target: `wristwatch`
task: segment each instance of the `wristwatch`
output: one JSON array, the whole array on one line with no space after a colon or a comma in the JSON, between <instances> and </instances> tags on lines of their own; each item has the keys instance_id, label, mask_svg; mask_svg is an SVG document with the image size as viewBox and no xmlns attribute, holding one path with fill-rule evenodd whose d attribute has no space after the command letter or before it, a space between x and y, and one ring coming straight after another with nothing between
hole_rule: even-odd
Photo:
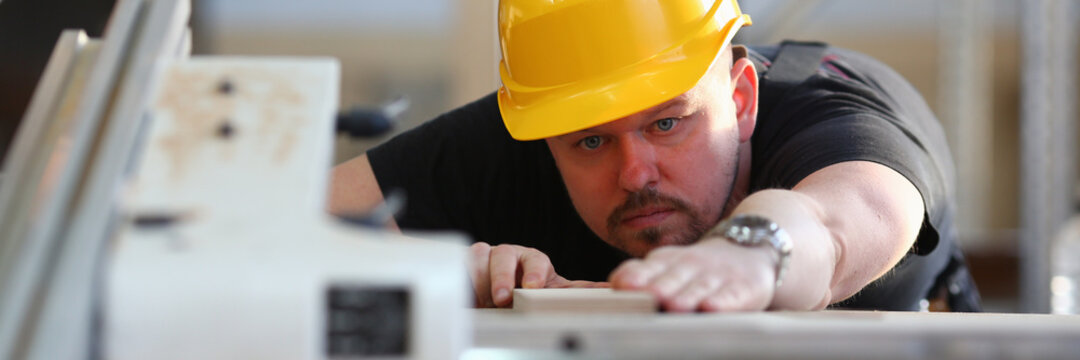
<instances>
[{"instance_id":1,"label":"wristwatch","mask_svg":"<svg viewBox=\"0 0 1080 360\"><path fill-rule=\"evenodd\" d=\"M776 286L779 287L791 256L793 245L790 237L778 224L762 216L741 214L727 219L718 224L708 232L706 236L718 236L728 239L737 244L750 247L765 246L771 247L776 255Z\"/></svg>"}]
</instances>

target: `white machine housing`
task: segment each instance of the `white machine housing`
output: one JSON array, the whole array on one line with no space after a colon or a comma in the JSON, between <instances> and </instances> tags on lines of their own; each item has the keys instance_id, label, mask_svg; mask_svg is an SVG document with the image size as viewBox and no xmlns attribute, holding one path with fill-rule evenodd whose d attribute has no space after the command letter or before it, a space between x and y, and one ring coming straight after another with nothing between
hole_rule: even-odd
<instances>
[{"instance_id":1,"label":"white machine housing","mask_svg":"<svg viewBox=\"0 0 1080 360\"><path fill-rule=\"evenodd\" d=\"M338 106L339 65L336 60L312 58L190 57L189 0L117 0L103 39L90 38L80 30L66 30L59 40L4 164L0 195L0 359L22 360L105 359L456 359L471 342L466 252L461 236L438 236L443 240L418 240L332 217L324 211Z\"/></svg>"},{"instance_id":2,"label":"white machine housing","mask_svg":"<svg viewBox=\"0 0 1080 360\"><path fill-rule=\"evenodd\" d=\"M108 262L105 313L105 359L284 359L383 358L444 359L457 357L470 342L465 247L460 241L419 240L347 223L324 214L323 207L332 148L339 68L332 59L192 58L168 62L151 104L145 145L121 200L122 221Z\"/></svg>"}]
</instances>

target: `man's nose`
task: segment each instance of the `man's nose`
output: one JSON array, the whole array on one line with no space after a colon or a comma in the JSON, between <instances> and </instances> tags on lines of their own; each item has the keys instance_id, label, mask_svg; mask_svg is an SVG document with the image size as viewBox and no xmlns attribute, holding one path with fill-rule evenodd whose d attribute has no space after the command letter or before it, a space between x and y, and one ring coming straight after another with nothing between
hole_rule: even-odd
<instances>
[{"instance_id":1,"label":"man's nose","mask_svg":"<svg viewBox=\"0 0 1080 360\"><path fill-rule=\"evenodd\" d=\"M629 192L637 192L649 187L655 187L659 179L655 150L653 146L643 139L633 136L629 136L619 140L619 151L621 158L619 173L619 186Z\"/></svg>"}]
</instances>

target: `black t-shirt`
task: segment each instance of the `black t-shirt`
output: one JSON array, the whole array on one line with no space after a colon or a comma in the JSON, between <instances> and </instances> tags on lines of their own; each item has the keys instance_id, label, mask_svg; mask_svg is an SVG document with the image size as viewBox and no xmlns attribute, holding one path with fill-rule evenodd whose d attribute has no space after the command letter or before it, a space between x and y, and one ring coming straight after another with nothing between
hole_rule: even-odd
<instances>
[{"instance_id":1,"label":"black t-shirt","mask_svg":"<svg viewBox=\"0 0 1080 360\"><path fill-rule=\"evenodd\" d=\"M942 129L917 91L891 69L864 55L830 47L816 74L793 89L771 109L761 109L752 141L751 191L769 188L790 188L815 171L843 161L864 160L886 165L909 179L920 192L927 210L924 223L913 249L893 270L838 306L887 310L915 310L946 265L955 246L953 168ZM574 280L605 280L610 272L629 256L600 240L581 220L572 205L552 157L543 140L521 142L511 139L501 119L494 93L442 115L367 152L377 180L384 193L398 188L405 191L408 199L403 213L396 219L401 228L463 231L475 240L496 244L510 243L536 248L549 256L558 274ZM759 75L765 75L778 47L752 47L748 54L758 67Z\"/></svg>"}]
</instances>

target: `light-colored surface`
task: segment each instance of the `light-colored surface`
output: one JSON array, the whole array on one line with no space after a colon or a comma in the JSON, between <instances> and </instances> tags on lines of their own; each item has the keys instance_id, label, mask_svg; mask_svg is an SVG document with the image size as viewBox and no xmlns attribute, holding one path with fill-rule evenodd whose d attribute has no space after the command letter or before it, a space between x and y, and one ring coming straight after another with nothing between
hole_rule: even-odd
<instances>
[{"instance_id":1,"label":"light-colored surface","mask_svg":"<svg viewBox=\"0 0 1080 360\"><path fill-rule=\"evenodd\" d=\"M655 299L650 293L629 291L616 291L606 288L553 288L549 289L513 289L513 309L518 312L529 313L575 312L596 313L652 313L657 311L658 307Z\"/></svg>"},{"instance_id":2,"label":"light-colored surface","mask_svg":"<svg viewBox=\"0 0 1080 360\"><path fill-rule=\"evenodd\" d=\"M170 65L153 106L147 142L121 208L125 221L118 230L108 270L104 327L106 359L326 359L330 329L329 288L336 287L355 289L394 289L407 291L407 359L447 359L464 350L470 340L465 267L466 247L460 242L415 240L342 223L323 216L322 205L330 162L339 69L334 60L287 58L195 58ZM138 226L135 218L172 218L172 223ZM381 314L351 321L388 321ZM232 131L224 137L220 128L229 123ZM227 79L230 91L219 91Z\"/></svg>"},{"instance_id":3,"label":"light-colored surface","mask_svg":"<svg viewBox=\"0 0 1080 360\"><path fill-rule=\"evenodd\" d=\"M451 59L453 64L451 74L451 85L448 102L452 105L461 105L469 103L497 89L500 85L498 66L500 57L498 37L495 31L497 27L497 2L488 0L455 0L458 15L451 33L456 40Z\"/></svg>"},{"instance_id":4,"label":"light-colored surface","mask_svg":"<svg viewBox=\"0 0 1080 360\"><path fill-rule=\"evenodd\" d=\"M45 227L56 226L47 215L46 207L60 181L55 174L69 164L67 160L71 138L80 136L75 130L70 109L80 100L87 75L97 54L100 44L91 44L82 30L70 30L62 33L20 128L11 152L4 165L5 178L0 187L0 239L0 315L0 357L4 357L14 350L28 314L27 308L31 302L31 294L40 282L42 259L48 250L47 243L35 240L30 234L41 231Z\"/></svg>"},{"instance_id":5,"label":"light-colored surface","mask_svg":"<svg viewBox=\"0 0 1080 360\"><path fill-rule=\"evenodd\" d=\"M156 86L162 64L176 55L190 11L189 0L143 0L130 30L122 31L111 27L106 35L106 43L113 38L125 38L127 42L115 60L118 73L101 117L101 124L76 196L70 204L68 222L60 231L50 281L41 305L41 319L36 328L30 357L40 359L71 359L79 357L94 346L93 337L95 306L98 295L96 270L101 268L102 255L109 244L110 231L114 229L115 218L114 205L120 183L126 175L132 157L138 149L140 131L144 125L149 92Z\"/></svg>"},{"instance_id":6,"label":"light-colored surface","mask_svg":"<svg viewBox=\"0 0 1080 360\"><path fill-rule=\"evenodd\" d=\"M1077 38L1075 1L1057 0L1028 1L1020 8L1021 18L1023 80L1022 84L1020 137L1021 143L1020 171L1021 227L1019 246L1020 262L1020 286L1021 312L1048 312L1050 303L1050 278L1049 268L1051 240L1054 234L1075 211L1075 200L1069 196L1077 181L1077 128L1076 124L1077 80Z\"/></svg>"},{"instance_id":7,"label":"light-colored surface","mask_svg":"<svg viewBox=\"0 0 1080 360\"><path fill-rule=\"evenodd\" d=\"M252 57L193 57L189 60L172 63L163 73L163 83L152 105L153 124L148 129L148 140L134 170L137 174L125 199L128 210L140 214L168 214L199 217L230 216L248 216L244 211L288 211L301 216L314 216L322 210L333 142L332 120L336 109L337 88L327 88L323 82L336 83L338 78L337 62L331 59L280 58L269 60ZM218 136L224 126L232 130L228 137ZM231 89L228 94L218 91L226 82Z\"/></svg>"},{"instance_id":8,"label":"light-colored surface","mask_svg":"<svg viewBox=\"0 0 1080 360\"><path fill-rule=\"evenodd\" d=\"M468 285L461 264L467 256L463 245L404 239L400 237L311 219L253 218L249 222L207 217L159 230L125 227L111 266L104 329L107 359L290 359L327 359L327 299L329 287L402 289L408 292L408 359L448 359L464 350L471 338L465 291Z\"/></svg>"},{"instance_id":9,"label":"light-colored surface","mask_svg":"<svg viewBox=\"0 0 1080 360\"><path fill-rule=\"evenodd\" d=\"M50 132L56 133L54 119L74 76L77 66L81 63L85 73L86 61L79 61L79 54L88 41L86 34L81 30L66 30L61 35L55 46L41 80L36 88L7 159L3 165L3 170L6 175L7 182L0 184L0 227L6 230L0 239L0 254L10 257L9 245L13 242L11 233L15 225L15 214L29 212L18 199L34 192L34 187L40 183L37 178L40 174L34 171L35 165L40 165L42 156L48 149L47 145L56 143L55 136L48 136Z\"/></svg>"},{"instance_id":10,"label":"light-colored surface","mask_svg":"<svg viewBox=\"0 0 1080 360\"><path fill-rule=\"evenodd\" d=\"M513 311L483 309L474 311L475 348L486 351L502 350L530 359L530 355L543 354L542 358L641 359L682 358L782 359L795 358L829 359L844 358L904 359L1073 358L1080 353L1080 317L1051 315L931 313L851 311L726 313L722 314L656 314L651 316L610 314L523 315Z\"/></svg>"},{"instance_id":11,"label":"light-colored surface","mask_svg":"<svg viewBox=\"0 0 1080 360\"><path fill-rule=\"evenodd\" d=\"M993 2L982 0L955 0L937 2L938 59L939 73L937 85L938 95L937 104L941 104L936 113L945 131L954 159L965 159L955 163L956 182L965 186L956 187L956 201L961 211L956 212L955 227L965 233L970 229L984 229L990 227L990 215L995 197L985 195L990 193L991 182L986 180L993 178L994 163L1003 161L987 155L993 152L994 126L991 114L994 88L992 84L994 74L991 64L983 59L992 59L994 54Z\"/></svg>"},{"instance_id":12,"label":"light-colored surface","mask_svg":"<svg viewBox=\"0 0 1080 360\"><path fill-rule=\"evenodd\" d=\"M1054 314L1080 314L1080 215L1075 215L1066 222L1055 236L1051 244L1050 275L1050 311Z\"/></svg>"},{"instance_id":13,"label":"light-colored surface","mask_svg":"<svg viewBox=\"0 0 1080 360\"><path fill-rule=\"evenodd\" d=\"M96 140L101 140L100 131L106 113L114 99L116 86L133 41L132 33L137 31L137 20L142 14L144 0L127 0L116 3L104 40L99 45L89 42L80 53L76 70L68 75L64 98L55 110L55 119L48 119L56 143L44 142L40 144L48 154L31 161L46 166L30 209L33 213L25 233L15 234L25 246L18 253L9 277L13 281L3 283L2 325L0 329L0 357L15 359L58 359L73 358L72 353L88 352L92 302L87 292L74 299L62 298L53 292L58 279L69 275L66 267L86 263L67 264L68 254L78 255L95 262L98 258L94 252L81 254L60 240L70 223L69 214L84 185L87 164L95 152ZM78 290L85 290L95 282L90 273L84 271ZM72 244L75 246L100 245L91 241ZM59 320L64 322L62 327L48 322Z\"/></svg>"}]
</instances>

